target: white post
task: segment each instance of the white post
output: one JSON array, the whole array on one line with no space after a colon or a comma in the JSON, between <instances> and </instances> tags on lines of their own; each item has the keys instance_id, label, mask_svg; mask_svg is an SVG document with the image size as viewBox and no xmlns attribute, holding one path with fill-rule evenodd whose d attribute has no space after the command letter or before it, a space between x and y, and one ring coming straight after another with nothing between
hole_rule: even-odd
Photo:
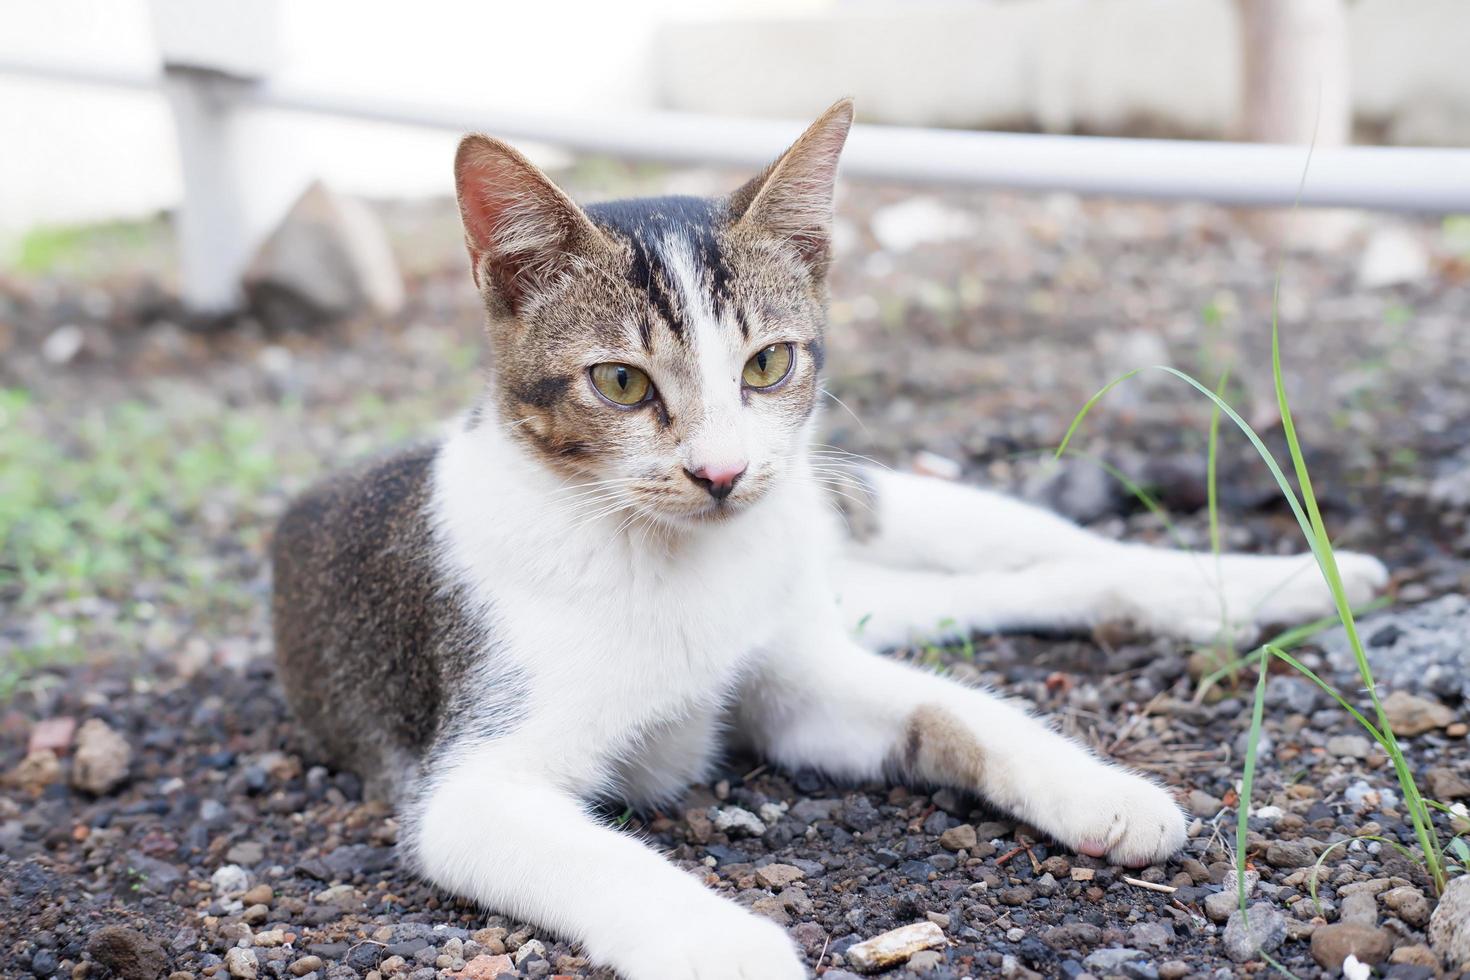
<instances>
[{"instance_id":1,"label":"white post","mask_svg":"<svg viewBox=\"0 0 1470 980\"><path fill-rule=\"evenodd\" d=\"M247 221L243 167L246 158L239 133L239 89L256 84L267 75L276 58L274 0L214 0L204 7L190 0L152 0L153 24L165 71L165 89L174 116L184 194L176 226L180 256L182 301L188 311L211 317L239 307L241 277L257 244Z\"/></svg>"}]
</instances>

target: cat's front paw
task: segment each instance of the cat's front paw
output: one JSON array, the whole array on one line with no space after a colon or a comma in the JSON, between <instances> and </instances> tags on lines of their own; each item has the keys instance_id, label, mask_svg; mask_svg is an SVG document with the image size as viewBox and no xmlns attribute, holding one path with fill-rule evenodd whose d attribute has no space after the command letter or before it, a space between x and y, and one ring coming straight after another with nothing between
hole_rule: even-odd
<instances>
[{"instance_id":1,"label":"cat's front paw","mask_svg":"<svg viewBox=\"0 0 1470 980\"><path fill-rule=\"evenodd\" d=\"M1052 834L1079 853L1108 860L1122 866L1141 867L1160 862L1177 853L1186 841L1186 822L1184 813L1166 790L1144 778L1124 771L1099 765L1100 772L1071 782L1064 794Z\"/></svg>"},{"instance_id":2,"label":"cat's front paw","mask_svg":"<svg viewBox=\"0 0 1470 980\"><path fill-rule=\"evenodd\" d=\"M718 899L715 907L677 916L662 924L654 935L640 936L614 960L620 974L631 980L806 980L808 973L787 933L773 922L745 912Z\"/></svg>"}]
</instances>

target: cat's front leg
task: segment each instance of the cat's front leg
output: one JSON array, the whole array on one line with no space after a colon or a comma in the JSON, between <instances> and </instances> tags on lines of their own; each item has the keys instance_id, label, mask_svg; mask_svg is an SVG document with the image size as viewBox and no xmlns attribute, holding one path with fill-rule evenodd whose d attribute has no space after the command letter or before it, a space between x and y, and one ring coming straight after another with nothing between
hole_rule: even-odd
<instances>
[{"instance_id":1,"label":"cat's front leg","mask_svg":"<svg viewBox=\"0 0 1470 980\"><path fill-rule=\"evenodd\" d=\"M770 654L744 687L736 713L742 731L765 755L788 767L814 766L838 777L865 779L889 772L922 785L943 785L974 791L1077 851L1134 867L1165 860L1185 843L1185 817L1170 794L1152 781L1104 761L1009 702L871 652L845 639L840 628L831 624L798 644Z\"/></svg>"},{"instance_id":2,"label":"cat's front leg","mask_svg":"<svg viewBox=\"0 0 1470 980\"><path fill-rule=\"evenodd\" d=\"M802 980L808 973L784 930L722 899L631 836L596 823L580 802L544 778L518 772L500 752L467 753L444 771L429 774L407 804L405 846L417 871L435 884L495 910L545 926L581 944L593 962L615 968L627 980Z\"/></svg>"}]
</instances>

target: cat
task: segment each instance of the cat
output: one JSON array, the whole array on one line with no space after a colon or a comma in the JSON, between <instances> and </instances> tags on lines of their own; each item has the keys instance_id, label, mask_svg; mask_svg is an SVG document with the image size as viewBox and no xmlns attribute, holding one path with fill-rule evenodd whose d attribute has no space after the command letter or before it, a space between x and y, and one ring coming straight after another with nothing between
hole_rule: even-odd
<instances>
[{"instance_id":1,"label":"cat","mask_svg":"<svg viewBox=\"0 0 1470 980\"><path fill-rule=\"evenodd\" d=\"M1183 639L1214 639L1225 620L1237 631L1329 613L1332 601L1308 558L1229 556L1216 560L1107 540L1024 503L954 483L872 468L835 490L864 504L863 520L846 530L832 508L832 460L814 448L836 173L853 114L846 100L833 106L762 173L724 199L669 197L578 206L510 145L476 134L462 140L455 161L456 188L474 279L484 303L494 364L483 396L438 443L394 456L312 488L285 513L273 542L275 648L293 715L324 759L362 775L369 794L395 800L401 819L400 850L413 871L448 891L556 931L629 980L782 980L807 976L803 959L782 928L723 899L642 843L589 815L589 800L665 805L705 776L725 745L738 743L791 770L809 766L840 779L892 778L974 792L1078 852L1134 867L1165 860L1185 843L1186 819L1166 788L1100 758L1011 703L880 654L947 619L955 630L1078 629L1117 619ZM1387 578L1373 557L1338 554L1352 598L1366 600Z\"/></svg>"}]
</instances>

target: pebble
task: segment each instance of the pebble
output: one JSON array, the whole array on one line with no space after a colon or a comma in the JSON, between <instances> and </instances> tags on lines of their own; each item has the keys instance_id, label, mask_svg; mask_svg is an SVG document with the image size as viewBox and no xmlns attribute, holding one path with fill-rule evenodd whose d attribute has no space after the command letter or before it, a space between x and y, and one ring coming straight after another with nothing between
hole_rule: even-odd
<instances>
[{"instance_id":1,"label":"pebble","mask_svg":"<svg viewBox=\"0 0 1470 980\"><path fill-rule=\"evenodd\" d=\"M939 967L943 962L943 955L934 950L923 950L914 954L909 960L907 966L909 971L920 974L931 972Z\"/></svg>"},{"instance_id":2,"label":"pebble","mask_svg":"<svg viewBox=\"0 0 1470 980\"><path fill-rule=\"evenodd\" d=\"M1238 908L1238 893L1233 890L1214 892L1207 896L1204 901L1205 912L1209 919L1217 923L1225 923Z\"/></svg>"},{"instance_id":3,"label":"pebble","mask_svg":"<svg viewBox=\"0 0 1470 980\"><path fill-rule=\"evenodd\" d=\"M259 963L258 958L254 951L248 948L234 947L227 951L224 957L224 964L230 976L242 980L256 980Z\"/></svg>"},{"instance_id":4,"label":"pebble","mask_svg":"<svg viewBox=\"0 0 1470 980\"><path fill-rule=\"evenodd\" d=\"M1268 903L1260 902L1250 906L1246 916L1238 908L1231 914L1225 929L1222 940L1227 955L1231 960L1240 963L1256 958L1259 952L1272 952L1285 940L1287 932L1287 920L1283 913Z\"/></svg>"},{"instance_id":5,"label":"pebble","mask_svg":"<svg viewBox=\"0 0 1470 980\"><path fill-rule=\"evenodd\" d=\"M970 824L962 824L946 829L939 837L940 845L949 851L973 850L978 842L977 834L974 826Z\"/></svg>"},{"instance_id":6,"label":"pebble","mask_svg":"<svg viewBox=\"0 0 1470 980\"><path fill-rule=\"evenodd\" d=\"M1169 948L1175 939L1174 929L1171 925L1161 922L1141 922L1134 925L1128 932L1128 941L1131 946L1138 947L1152 948L1161 950Z\"/></svg>"},{"instance_id":7,"label":"pebble","mask_svg":"<svg viewBox=\"0 0 1470 980\"><path fill-rule=\"evenodd\" d=\"M1410 737L1447 726L1456 720L1455 712L1440 702L1399 690L1394 691L1382 701L1383 708L1393 732L1397 735Z\"/></svg>"},{"instance_id":8,"label":"pebble","mask_svg":"<svg viewBox=\"0 0 1470 980\"><path fill-rule=\"evenodd\" d=\"M1428 929L1428 937L1433 950L1449 965L1457 969L1470 968L1470 876L1461 875L1451 879L1432 914Z\"/></svg>"},{"instance_id":9,"label":"pebble","mask_svg":"<svg viewBox=\"0 0 1470 980\"><path fill-rule=\"evenodd\" d=\"M1430 797L1442 802L1453 799L1470 797L1470 782L1463 778L1453 770L1443 767L1435 767L1429 769L1426 775Z\"/></svg>"},{"instance_id":10,"label":"pebble","mask_svg":"<svg viewBox=\"0 0 1470 980\"><path fill-rule=\"evenodd\" d=\"M926 949L943 947L948 943L943 931L933 923L925 921L897 928L853 945L844 954L847 962L861 972L874 972L906 962L917 952Z\"/></svg>"},{"instance_id":11,"label":"pebble","mask_svg":"<svg viewBox=\"0 0 1470 980\"><path fill-rule=\"evenodd\" d=\"M1374 925L1357 922L1340 922L1319 926L1313 933L1311 940L1311 954L1318 964L1331 971L1339 971L1347 957L1353 954L1360 962L1377 965L1386 959L1393 945L1393 934Z\"/></svg>"},{"instance_id":12,"label":"pebble","mask_svg":"<svg viewBox=\"0 0 1470 980\"><path fill-rule=\"evenodd\" d=\"M93 718L85 722L77 733L71 776L72 786L101 797L126 780L131 762L132 750L130 743L102 720Z\"/></svg>"},{"instance_id":13,"label":"pebble","mask_svg":"<svg viewBox=\"0 0 1470 980\"><path fill-rule=\"evenodd\" d=\"M1314 865L1316 857L1312 848L1305 843L1290 841L1274 841L1267 847L1266 860L1273 867L1289 869L1307 867Z\"/></svg>"},{"instance_id":14,"label":"pebble","mask_svg":"<svg viewBox=\"0 0 1470 980\"><path fill-rule=\"evenodd\" d=\"M1374 895L1366 893L1355 893L1342 898L1339 911L1339 921L1376 926L1378 918L1378 900Z\"/></svg>"},{"instance_id":15,"label":"pebble","mask_svg":"<svg viewBox=\"0 0 1470 980\"><path fill-rule=\"evenodd\" d=\"M713 819L713 826L717 831L728 834L733 837L740 836L758 837L765 833L767 826L755 813L740 807L731 807L718 808Z\"/></svg>"},{"instance_id":16,"label":"pebble","mask_svg":"<svg viewBox=\"0 0 1470 980\"><path fill-rule=\"evenodd\" d=\"M1373 752L1374 744L1369 738L1361 735L1337 735L1328 739L1325 746L1327 752L1332 756L1360 759L1365 759Z\"/></svg>"},{"instance_id":17,"label":"pebble","mask_svg":"<svg viewBox=\"0 0 1470 980\"><path fill-rule=\"evenodd\" d=\"M515 973L515 964L509 955L503 954L492 955L482 954L468 961L461 970L453 975L461 980L495 980L501 973Z\"/></svg>"},{"instance_id":18,"label":"pebble","mask_svg":"<svg viewBox=\"0 0 1470 980\"><path fill-rule=\"evenodd\" d=\"M1161 980L1180 980L1191 972L1191 968L1187 962L1180 960L1170 960L1159 964L1158 971Z\"/></svg>"},{"instance_id":19,"label":"pebble","mask_svg":"<svg viewBox=\"0 0 1470 980\"><path fill-rule=\"evenodd\" d=\"M773 890L779 890L805 877L805 873L801 869L789 864L776 863L757 868L755 874L756 880L765 888Z\"/></svg>"},{"instance_id":20,"label":"pebble","mask_svg":"<svg viewBox=\"0 0 1470 980\"><path fill-rule=\"evenodd\" d=\"M309 954L293 961L290 965L289 970L297 978L322 969L324 962L320 956Z\"/></svg>"},{"instance_id":21,"label":"pebble","mask_svg":"<svg viewBox=\"0 0 1470 980\"><path fill-rule=\"evenodd\" d=\"M1431 904L1421 890L1412 886L1401 886L1384 891L1380 897L1384 905L1405 923L1415 928L1424 928L1429 921L1432 909Z\"/></svg>"},{"instance_id":22,"label":"pebble","mask_svg":"<svg viewBox=\"0 0 1470 980\"><path fill-rule=\"evenodd\" d=\"M1190 790L1187 800L1187 808L1192 815L1204 819L1213 818L1222 808L1223 802L1218 798L1200 790Z\"/></svg>"},{"instance_id":23,"label":"pebble","mask_svg":"<svg viewBox=\"0 0 1470 980\"><path fill-rule=\"evenodd\" d=\"M224 897L241 894L249 887L249 873L242 867L232 864L227 864L217 869L211 876L211 882L214 892L218 895Z\"/></svg>"},{"instance_id":24,"label":"pebble","mask_svg":"<svg viewBox=\"0 0 1470 980\"><path fill-rule=\"evenodd\" d=\"M168 966L168 957L159 945L138 931L120 926L107 926L92 933L87 942L87 950L91 957L122 980L155 980Z\"/></svg>"}]
</instances>

